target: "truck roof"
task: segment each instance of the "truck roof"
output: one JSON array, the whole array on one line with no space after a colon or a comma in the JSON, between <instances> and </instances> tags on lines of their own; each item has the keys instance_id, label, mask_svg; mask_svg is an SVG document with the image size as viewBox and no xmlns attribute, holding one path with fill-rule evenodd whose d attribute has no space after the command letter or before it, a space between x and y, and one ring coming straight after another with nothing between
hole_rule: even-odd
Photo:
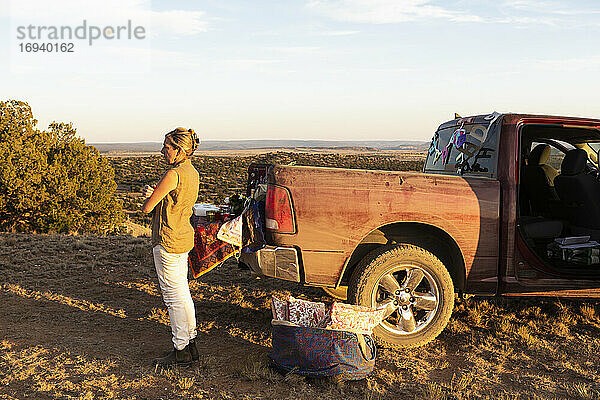
<instances>
[{"instance_id":1,"label":"truck roof","mask_svg":"<svg viewBox=\"0 0 600 400\"><path fill-rule=\"evenodd\" d=\"M514 123L518 122L520 120L534 120L538 119L546 121L550 120L559 123L563 122L568 123L581 123L587 125L600 125L600 119L595 119L583 117L548 115L533 114L515 113L500 113L494 112L489 114L483 114L457 118L443 123L439 126L438 130L458 126L464 123L467 124L486 124L498 117L502 117L505 122Z\"/></svg>"}]
</instances>

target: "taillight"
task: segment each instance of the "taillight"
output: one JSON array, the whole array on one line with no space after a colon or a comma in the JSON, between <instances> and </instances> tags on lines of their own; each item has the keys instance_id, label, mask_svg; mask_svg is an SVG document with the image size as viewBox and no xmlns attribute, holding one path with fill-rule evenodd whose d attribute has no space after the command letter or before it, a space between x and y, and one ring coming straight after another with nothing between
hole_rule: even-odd
<instances>
[{"instance_id":1,"label":"taillight","mask_svg":"<svg viewBox=\"0 0 600 400\"><path fill-rule=\"evenodd\" d=\"M268 185L266 200L265 215L265 225L267 229L280 233L295 233L295 228L289 192L286 188L280 186Z\"/></svg>"}]
</instances>

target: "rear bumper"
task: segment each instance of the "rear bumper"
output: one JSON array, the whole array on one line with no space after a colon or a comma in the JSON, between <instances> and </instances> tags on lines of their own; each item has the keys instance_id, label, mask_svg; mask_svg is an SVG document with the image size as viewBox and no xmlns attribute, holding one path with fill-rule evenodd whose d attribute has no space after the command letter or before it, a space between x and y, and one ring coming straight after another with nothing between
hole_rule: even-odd
<instances>
[{"instance_id":1,"label":"rear bumper","mask_svg":"<svg viewBox=\"0 0 600 400\"><path fill-rule=\"evenodd\" d=\"M300 282L300 270L298 258L298 253L296 249L292 247L285 247L267 246L262 249L254 253L242 253L239 260L248 266L257 274L296 282Z\"/></svg>"}]
</instances>

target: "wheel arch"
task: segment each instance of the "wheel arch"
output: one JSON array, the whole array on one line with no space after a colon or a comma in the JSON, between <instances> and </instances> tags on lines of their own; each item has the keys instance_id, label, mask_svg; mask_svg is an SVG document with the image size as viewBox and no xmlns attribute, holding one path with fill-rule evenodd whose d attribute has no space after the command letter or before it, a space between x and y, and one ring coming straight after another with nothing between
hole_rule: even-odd
<instances>
[{"instance_id":1,"label":"wheel arch","mask_svg":"<svg viewBox=\"0 0 600 400\"><path fill-rule=\"evenodd\" d=\"M433 225L413 222L397 222L382 226L373 230L363 238L353 251L345 265L336 286L347 284L354 270L360 261L370 252L384 245L397 244L403 243L416 245L425 249L437 256L447 269L453 281L455 288L460 291L464 290L466 278L466 272L464 258L458 244L447 232Z\"/></svg>"}]
</instances>

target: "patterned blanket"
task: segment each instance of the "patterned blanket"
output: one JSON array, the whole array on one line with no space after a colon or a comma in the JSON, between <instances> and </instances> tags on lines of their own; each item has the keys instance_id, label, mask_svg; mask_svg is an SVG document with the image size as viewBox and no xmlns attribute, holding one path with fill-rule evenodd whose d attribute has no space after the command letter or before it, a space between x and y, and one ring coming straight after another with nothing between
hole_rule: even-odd
<instances>
[{"instance_id":1,"label":"patterned blanket","mask_svg":"<svg viewBox=\"0 0 600 400\"><path fill-rule=\"evenodd\" d=\"M195 245L188 255L189 264L194 278L197 278L213 269L227 259L236 254L237 250L230 244L217 239L217 234L222 223L217 222L204 225L198 224L195 229Z\"/></svg>"}]
</instances>

